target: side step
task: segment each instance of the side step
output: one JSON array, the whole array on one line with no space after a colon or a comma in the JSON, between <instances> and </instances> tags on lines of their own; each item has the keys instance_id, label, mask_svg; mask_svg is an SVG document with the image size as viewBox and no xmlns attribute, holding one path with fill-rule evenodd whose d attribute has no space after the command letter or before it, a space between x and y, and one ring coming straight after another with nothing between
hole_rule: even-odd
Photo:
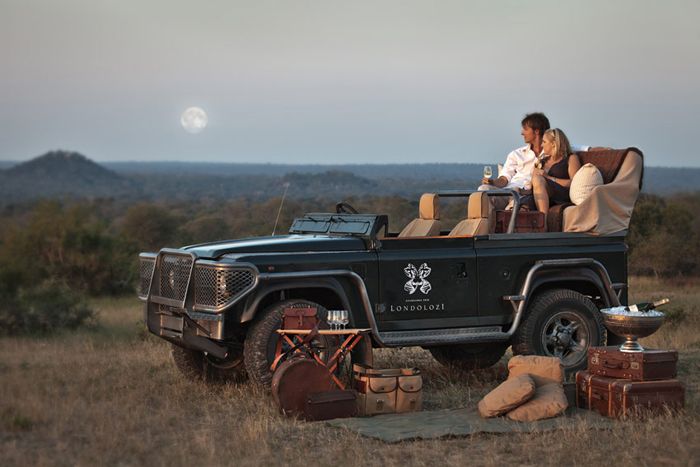
<instances>
[{"instance_id":1,"label":"side step","mask_svg":"<svg viewBox=\"0 0 700 467\"><path fill-rule=\"evenodd\" d=\"M511 336L502 331L500 326L494 326L492 327L465 328L422 330L402 331L380 332L379 335L385 345L389 347L412 346L448 345L507 341Z\"/></svg>"}]
</instances>

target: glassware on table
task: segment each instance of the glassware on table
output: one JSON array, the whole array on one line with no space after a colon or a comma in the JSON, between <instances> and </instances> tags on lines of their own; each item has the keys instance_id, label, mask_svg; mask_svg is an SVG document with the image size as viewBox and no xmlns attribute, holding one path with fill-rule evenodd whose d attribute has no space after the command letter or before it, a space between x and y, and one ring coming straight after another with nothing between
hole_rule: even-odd
<instances>
[{"instance_id":1,"label":"glassware on table","mask_svg":"<svg viewBox=\"0 0 700 467\"><path fill-rule=\"evenodd\" d=\"M345 329L347 324L349 323L349 315L348 310L341 310L340 313L340 323L343 329Z\"/></svg>"},{"instance_id":2,"label":"glassware on table","mask_svg":"<svg viewBox=\"0 0 700 467\"><path fill-rule=\"evenodd\" d=\"M485 166L484 167L483 174L485 178L491 178L492 176L492 167L489 165Z\"/></svg>"},{"instance_id":3,"label":"glassware on table","mask_svg":"<svg viewBox=\"0 0 700 467\"><path fill-rule=\"evenodd\" d=\"M327 313L327 322L331 330L334 330L337 320L336 313L338 312L335 310L328 310Z\"/></svg>"}]
</instances>

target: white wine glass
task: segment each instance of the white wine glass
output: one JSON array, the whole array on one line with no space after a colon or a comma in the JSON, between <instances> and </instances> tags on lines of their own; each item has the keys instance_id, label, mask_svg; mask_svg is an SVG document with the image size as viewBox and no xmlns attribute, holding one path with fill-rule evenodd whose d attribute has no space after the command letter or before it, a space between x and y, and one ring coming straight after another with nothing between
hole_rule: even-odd
<instances>
[{"instance_id":1,"label":"white wine glass","mask_svg":"<svg viewBox=\"0 0 700 467\"><path fill-rule=\"evenodd\" d=\"M342 326L343 329L345 329L347 324L349 323L349 314L348 310L341 310L340 322Z\"/></svg>"},{"instance_id":2,"label":"white wine glass","mask_svg":"<svg viewBox=\"0 0 700 467\"><path fill-rule=\"evenodd\" d=\"M485 166L483 172L484 178L491 178L493 174L492 171L492 167L489 165Z\"/></svg>"},{"instance_id":3,"label":"white wine glass","mask_svg":"<svg viewBox=\"0 0 700 467\"><path fill-rule=\"evenodd\" d=\"M333 330L335 319L335 310L328 310L327 313L327 322L329 326L330 329Z\"/></svg>"}]
</instances>

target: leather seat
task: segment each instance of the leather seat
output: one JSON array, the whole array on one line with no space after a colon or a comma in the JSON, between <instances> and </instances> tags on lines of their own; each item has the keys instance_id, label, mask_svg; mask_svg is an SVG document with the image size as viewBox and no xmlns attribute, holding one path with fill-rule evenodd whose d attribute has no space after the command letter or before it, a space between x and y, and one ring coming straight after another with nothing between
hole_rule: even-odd
<instances>
[{"instance_id":1,"label":"leather seat","mask_svg":"<svg viewBox=\"0 0 700 467\"><path fill-rule=\"evenodd\" d=\"M486 192L478 192L470 194L467 209L467 218L459 222L452 230L448 236L466 236L485 235L494 232L495 228L495 214L493 205Z\"/></svg>"},{"instance_id":2,"label":"leather seat","mask_svg":"<svg viewBox=\"0 0 700 467\"><path fill-rule=\"evenodd\" d=\"M419 204L419 218L413 220L399 233L398 237L411 237L434 236L439 236L441 225L439 219L439 195L431 193L426 193L421 196Z\"/></svg>"}]
</instances>

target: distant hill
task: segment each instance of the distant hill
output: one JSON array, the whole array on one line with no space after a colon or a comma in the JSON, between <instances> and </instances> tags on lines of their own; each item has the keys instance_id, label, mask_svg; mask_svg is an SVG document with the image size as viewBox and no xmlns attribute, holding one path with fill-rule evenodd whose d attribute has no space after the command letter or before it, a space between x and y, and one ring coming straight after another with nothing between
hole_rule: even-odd
<instances>
[{"instance_id":1,"label":"distant hill","mask_svg":"<svg viewBox=\"0 0 700 467\"><path fill-rule=\"evenodd\" d=\"M79 153L66 151L52 151L29 161L18 164L0 172L0 195L4 201L16 201L39 198L52 197L112 197L127 194L135 185L134 181L94 162Z\"/></svg>"}]
</instances>

